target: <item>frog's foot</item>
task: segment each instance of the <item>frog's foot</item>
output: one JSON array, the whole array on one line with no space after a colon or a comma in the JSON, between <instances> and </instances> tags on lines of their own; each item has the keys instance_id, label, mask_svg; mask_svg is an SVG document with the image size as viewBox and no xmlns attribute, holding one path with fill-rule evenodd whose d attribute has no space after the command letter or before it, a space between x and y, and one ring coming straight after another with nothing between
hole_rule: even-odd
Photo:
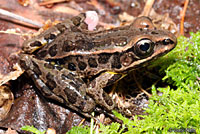
<instances>
[{"instance_id":1,"label":"frog's foot","mask_svg":"<svg viewBox=\"0 0 200 134\"><path fill-rule=\"evenodd\" d=\"M109 112L105 110L101 109L103 108L96 107L94 111L98 113L104 113L102 114L106 115L111 118L115 121L121 124L123 123L123 121L116 117L112 112L113 111L109 111ZM101 121L102 123L104 122L102 121ZM99 119L98 121L100 122Z\"/></svg>"}]
</instances>

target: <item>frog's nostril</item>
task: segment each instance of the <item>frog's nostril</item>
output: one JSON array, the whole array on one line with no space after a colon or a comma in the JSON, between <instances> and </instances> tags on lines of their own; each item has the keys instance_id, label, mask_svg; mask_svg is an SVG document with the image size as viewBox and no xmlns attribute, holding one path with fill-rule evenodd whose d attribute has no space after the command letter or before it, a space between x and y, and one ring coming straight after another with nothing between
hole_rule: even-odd
<instances>
[{"instance_id":1,"label":"frog's nostril","mask_svg":"<svg viewBox=\"0 0 200 134\"><path fill-rule=\"evenodd\" d=\"M153 31L150 33L154 35L159 34L158 32L154 31Z\"/></svg>"},{"instance_id":2,"label":"frog's nostril","mask_svg":"<svg viewBox=\"0 0 200 134\"><path fill-rule=\"evenodd\" d=\"M170 39L165 39L161 42L165 45L171 44L175 44L173 43L175 42Z\"/></svg>"}]
</instances>

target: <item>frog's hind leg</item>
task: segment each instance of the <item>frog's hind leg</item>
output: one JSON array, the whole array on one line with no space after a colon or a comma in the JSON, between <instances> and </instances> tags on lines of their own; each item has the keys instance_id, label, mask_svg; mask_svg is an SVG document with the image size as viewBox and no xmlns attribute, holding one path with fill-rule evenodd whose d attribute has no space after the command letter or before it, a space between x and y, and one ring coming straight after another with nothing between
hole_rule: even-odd
<instances>
[{"instance_id":1,"label":"frog's hind leg","mask_svg":"<svg viewBox=\"0 0 200 134\"><path fill-rule=\"evenodd\" d=\"M47 64L49 65L46 61L37 59L32 56L24 54L21 54L20 58L20 62L21 66L25 69L27 73L33 80L36 86L41 92L45 97L55 100L61 103L82 114L87 117L91 117L89 113L92 112L95 107L95 103L93 99L86 95L85 91L86 87L86 86L83 81L72 74L66 69L63 68L62 70L53 69L53 65L52 67L45 65Z\"/></svg>"}]
</instances>

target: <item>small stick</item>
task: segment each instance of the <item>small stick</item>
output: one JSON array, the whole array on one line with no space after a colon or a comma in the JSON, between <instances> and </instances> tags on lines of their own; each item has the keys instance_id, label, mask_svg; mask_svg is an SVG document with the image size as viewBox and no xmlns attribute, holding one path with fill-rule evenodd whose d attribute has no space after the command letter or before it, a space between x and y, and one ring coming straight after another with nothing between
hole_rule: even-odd
<instances>
[{"instance_id":1,"label":"small stick","mask_svg":"<svg viewBox=\"0 0 200 134\"><path fill-rule=\"evenodd\" d=\"M45 1L38 4L41 6L45 6L46 5L58 3L68 1L70 0L51 0L49 1Z\"/></svg>"},{"instance_id":2,"label":"small stick","mask_svg":"<svg viewBox=\"0 0 200 134\"><path fill-rule=\"evenodd\" d=\"M147 1L144 8L142 14L141 12L141 16L149 16L150 12L155 1L156 0L147 0Z\"/></svg>"},{"instance_id":3,"label":"small stick","mask_svg":"<svg viewBox=\"0 0 200 134\"><path fill-rule=\"evenodd\" d=\"M183 9L180 13L181 18L180 27L180 35L184 35L184 21L186 10L188 6L189 0L185 0L184 4L184 8Z\"/></svg>"},{"instance_id":4,"label":"small stick","mask_svg":"<svg viewBox=\"0 0 200 134\"><path fill-rule=\"evenodd\" d=\"M25 22L29 24L33 25L39 28L40 28L44 25L43 24L36 22L33 21L24 17L18 15L2 9L0 9L0 14L7 16L20 21Z\"/></svg>"},{"instance_id":5,"label":"small stick","mask_svg":"<svg viewBox=\"0 0 200 134\"><path fill-rule=\"evenodd\" d=\"M98 10L105 11L104 7L100 4L99 3L97 0L91 0L86 3L88 3L98 9Z\"/></svg>"},{"instance_id":6,"label":"small stick","mask_svg":"<svg viewBox=\"0 0 200 134\"><path fill-rule=\"evenodd\" d=\"M78 126L81 126L84 122L86 119L84 119L86 118L82 119L80 123L79 122Z\"/></svg>"},{"instance_id":7,"label":"small stick","mask_svg":"<svg viewBox=\"0 0 200 134\"><path fill-rule=\"evenodd\" d=\"M120 6L120 3L114 0L106 0L108 4L112 7L116 6Z\"/></svg>"}]
</instances>

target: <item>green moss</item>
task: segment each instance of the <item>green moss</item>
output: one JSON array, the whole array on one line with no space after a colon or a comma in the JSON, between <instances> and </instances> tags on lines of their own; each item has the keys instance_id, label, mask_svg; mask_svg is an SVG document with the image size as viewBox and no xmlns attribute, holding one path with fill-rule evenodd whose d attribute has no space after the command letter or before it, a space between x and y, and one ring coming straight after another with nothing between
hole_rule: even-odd
<instances>
[{"instance_id":1,"label":"green moss","mask_svg":"<svg viewBox=\"0 0 200 134\"><path fill-rule=\"evenodd\" d=\"M176 86L180 88L181 87L185 88L187 90L199 88L200 72L200 32L196 32L198 33L191 33L191 37L187 38L182 36L178 38L178 43L176 48L166 56L154 62L153 66L159 66L161 67L160 72L162 73L166 72L166 76L162 79L167 81L167 82Z\"/></svg>"},{"instance_id":2,"label":"green moss","mask_svg":"<svg viewBox=\"0 0 200 134\"><path fill-rule=\"evenodd\" d=\"M40 131L36 128L33 126L24 126L20 129L25 131L32 132L34 134L45 134L45 131Z\"/></svg>"},{"instance_id":3,"label":"green moss","mask_svg":"<svg viewBox=\"0 0 200 134\"><path fill-rule=\"evenodd\" d=\"M79 126L81 127L76 126L74 127L69 131L65 134L89 134L90 132L90 131L89 127L85 126L87 127L83 127Z\"/></svg>"}]
</instances>

